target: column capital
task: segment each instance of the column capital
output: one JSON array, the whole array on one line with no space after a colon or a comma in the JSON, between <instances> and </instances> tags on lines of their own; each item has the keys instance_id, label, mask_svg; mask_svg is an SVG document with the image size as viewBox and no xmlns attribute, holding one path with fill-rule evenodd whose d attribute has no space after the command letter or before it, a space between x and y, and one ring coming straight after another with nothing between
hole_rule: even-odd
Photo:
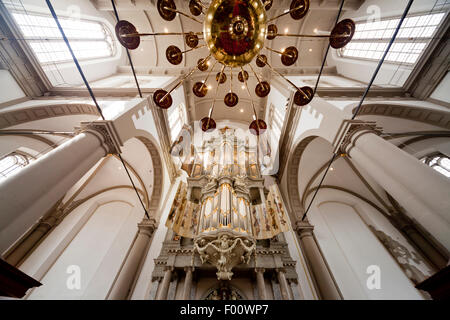
<instances>
[{"instance_id":1,"label":"column capital","mask_svg":"<svg viewBox=\"0 0 450 320\"><path fill-rule=\"evenodd\" d=\"M342 154L349 153L349 148L353 147L356 140L359 136L363 134L370 133L381 134L381 128L377 127L376 122L372 121L350 120L344 120L341 125L332 143L333 147L333 153L340 153Z\"/></svg>"},{"instance_id":2,"label":"column capital","mask_svg":"<svg viewBox=\"0 0 450 320\"><path fill-rule=\"evenodd\" d=\"M265 269L260 267L257 267L254 269L256 273L264 273L265 271Z\"/></svg>"},{"instance_id":3,"label":"column capital","mask_svg":"<svg viewBox=\"0 0 450 320\"><path fill-rule=\"evenodd\" d=\"M105 149L106 153L111 154L116 154L121 153L120 145L121 145L119 137L116 131L112 121L108 120L97 120L99 121L85 122L81 122L81 126L77 133L85 132L89 132L95 135L100 141L102 145Z\"/></svg>"},{"instance_id":4,"label":"column capital","mask_svg":"<svg viewBox=\"0 0 450 320\"><path fill-rule=\"evenodd\" d=\"M283 267L281 268L277 268L274 270L278 273L280 273L285 274L286 272L285 268Z\"/></svg>"},{"instance_id":5,"label":"column capital","mask_svg":"<svg viewBox=\"0 0 450 320\"><path fill-rule=\"evenodd\" d=\"M376 122L370 121L361 121L359 122L350 124L350 125L342 140L340 147L340 151L341 153L349 155L351 149L355 146L355 142L363 135L373 133L371 134L381 135L382 131L380 127L377 127Z\"/></svg>"},{"instance_id":6,"label":"column capital","mask_svg":"<svg viewBox=\"0 0 450 320\"><path fill-rule=\"evenodd\" d=\"M169 271L172 272L176 269L172 266L166 266L163 268L165 272Z\"/></svg>"},{"instance_id":7,"label":"column capital","mask_svg":"<svg viewBox=\"0 0 450 320\"><path fill-rule=\"evenodd\" d=\"M314 227L315 226L311 225L308 221L297 221L295 224L295 231L301 236L308 235L312 235L312 234Z\"/></svg>"},{"instance_id":8,"label":"column capital","mask_svg":"<svg viewBox=\"0 0 450 320\"><path fill-rule=\"evenodd\" d=\"M194 272L195 268L196 267L190 266L186 266L185 268L184 266L184 270L187 274L188 271L193 272Z\"/></svg>"},{"instance_id":9,"label":"column capital","mask_svg":"<svg viewBox=\"0 0 450 320\"><path fill-rule=\"evenodd\" d=\"M149 236L151 236L156 228L157 224L156 221L157 220L144 218L137 226L138 226L138 232L141 233L146 234Z\"/></svg>"}]
</instances>

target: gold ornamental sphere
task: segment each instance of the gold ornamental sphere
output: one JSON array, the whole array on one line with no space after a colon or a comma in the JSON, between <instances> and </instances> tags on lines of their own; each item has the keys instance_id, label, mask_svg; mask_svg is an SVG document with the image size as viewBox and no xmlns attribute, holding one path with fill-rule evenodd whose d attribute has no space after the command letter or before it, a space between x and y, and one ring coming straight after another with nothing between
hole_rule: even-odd
<instances>
[{"instance_id":1,"label":"gold ornamental sphere","mask_svg":"<svg viewBox=\"0 0 450 320\"><path fill-rule=\"evenodd\" d=\"M263 4L261 0L213 0L209 8L206 13L203 30L205 40L209 50L216 60L224 65L231 67L239 67L248 64L258 53L263 47L266 34L266 12Z\"/></svg>"}]
</instances>

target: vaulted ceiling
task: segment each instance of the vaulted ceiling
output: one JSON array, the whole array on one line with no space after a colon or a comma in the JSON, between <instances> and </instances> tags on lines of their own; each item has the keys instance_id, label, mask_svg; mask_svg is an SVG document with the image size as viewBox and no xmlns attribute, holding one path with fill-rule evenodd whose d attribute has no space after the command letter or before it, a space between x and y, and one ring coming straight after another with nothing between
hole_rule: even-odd
<instances>
[{"instance_id":1,"label":"vaulted ceiling","mask_svg":"<svg viewBox=\"0 0 450 320\"><path fill-rule=\"evenodd\" d=\"M183 36L173 36L156 36L142 37L140 45L138 49L131 51L133 62L140 73L165 74L176 74L185 73L196 64L199 59L207 56L209 50L205 47L184 54L182 64L175 66L170 64L165 57L166 48L170 45L175 45L183 51L189 49L185 43ZM160 17L156 8L156 0L115 0L120 19L132 22L140 32L150 33L155 32L200 32L204 29L202 24L178 14L174 21L166 21ZM263 49L262 52L268 56L270 65L283 72L303 69L302 73L308 72L317 73L317 68L321 65L325 49L327 45L327 39L311 39L288 37L278 37L273 40L266 40L265 46L278 50L292 46L298 47L299 59L293 66L286 68L281 62L279 54ZM250 74L249 84L251 99L237 79L238 69L233 71L233 91L237 93L240 99L238 110L229 111L223 102L223 97L230 89L230 69L226 67L227 82L220 86L216 98L216 105L213 117L217 120L225 119L248 122L252 115L251 103L252 99L259 116L263 116L266 99L257 97L254 92L257 81L250 68L245 68ZM340 4L340 0L312 0L307 16L300 20L294 20L287 14L276 21L280 33L286 32L304 34L313 34L322 31L329 32L334 25ZM216 92L215 74L220 71L221 65L217 64L212 72L208 82L210 89L206 97L199 98L192 94L192 85L196 82L206 79L208 72L195 72L192 78L184 83L187 100L187 107L191 120L198 120L207 116ZM273 6L268 12L268 18L281 14L290 7L291 0L275 0ZM112 12L112 6L110 0L93 0L94 5L99 9ZM257 72L260 77L270 81L273 76L268 68L260 69L252 62L253 69ZM344 10L356 10L362 4L363 0L349 0L345 2ZM177 9L186 13L190 13L188 7L189 1L183 0L175 0ZM201 15L196 19L203 20Z\"/></svg>"}]
</instances>

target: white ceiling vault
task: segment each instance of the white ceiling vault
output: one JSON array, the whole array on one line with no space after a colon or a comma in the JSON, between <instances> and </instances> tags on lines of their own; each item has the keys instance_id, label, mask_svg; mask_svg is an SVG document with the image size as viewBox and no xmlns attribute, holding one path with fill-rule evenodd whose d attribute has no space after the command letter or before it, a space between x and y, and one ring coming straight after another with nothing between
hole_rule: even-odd
<instances>
[{"instance_id":1,"label":"white ceiling vault","mask_svg":"<svg viewBox=\"0 0 450 320\"><path fill-rule=\"evenodd\" d=\"M169 63L165 56L166 48L170 45L175 45L183 51L190 49L185 43L183 36L149 36L141 38L141 45L136 49L130 51L133 63L139 74L185 74L188 70L196 65L198 60L209 55L206 47L200 48L183 55L182 64L175 66ZM160 17L156 8L156 0L115 0L116 5L120 19L129 21L135 25L138 31L147 33L158 32L201 32L204 25L178 14L174 21L166 21ZM311 39L287 37L278 37L273 40L266 40L265 46L278 50L294 45L299 51L299 60L292 66L286 67L281 63L280 55L263 48L262 53L268 56L270 64L276 69L284 74L317 74L328 42L327 39ZM301 20L293 20L290 15L286 15L276 20L276 24L280 33L286 32L304 34L313 34L322 31L329 32L334 25L339 8L340 0L312 0L308 14ZM233 73L233 91L237 93L240 99L237 107L231 113L223 102L224 95L230 90L230 69L226 68L227 81L218 90L214 115L215 120L225 119L248 122L252 115L249 95L237 79L237 74L239 70L235 69ZM216 92L215 74L220 71L221 65L217 63L208 81L210 88L206 97L198 98L192 92L192 86L195 82L204 80L208 72L196 72L184 84L187 108L191 120L195 121L207 116ZM257 81L250 68L244 67L250 73L249 89L259 117L263 117L267 98L258 98L254 92ZM282 13L290 6L291 0L275 0L273 6L268 12L269 18ZM113 15L111 0L91 0L98 10L110 11ZM264 79L271 83L272 74L268 68L260 69L252 62L253 69ZM364 0L346 0L343 11L357 10ZM178 10L190 14L187 0L174 0ZM202 20L203 16L201 15L196 18ZM199 45L204 44L201 39Z\"/></svg>"}]
</instances>

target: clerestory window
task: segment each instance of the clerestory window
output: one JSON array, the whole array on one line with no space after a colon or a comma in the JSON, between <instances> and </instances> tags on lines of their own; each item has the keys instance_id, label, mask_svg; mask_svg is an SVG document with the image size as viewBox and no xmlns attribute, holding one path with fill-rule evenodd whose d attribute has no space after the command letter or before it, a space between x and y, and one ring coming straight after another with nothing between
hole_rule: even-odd
<instances>
[{"instance_id":1,"label":"clerestory window","mask_svg":"<svg viewBox=\"0 0 450 320\"><path fill-rule=\"evenodd\" d=\"M51 16L12 11L11 13L20 29L24 38L32 49L37 58L42 65L67 62L73 60L54 19ZM85 60L110 57L114 55L115 51L115 46L108 28L100 22L81 19L76 19L59 17L59 20L76 56L80 60Z\"/></svg>"},{"instance_id":2,"label":"clerestory window","mask_svg":"<svg viewBox=\"0 0 450 320\"><path fill-rule=\"evenodd\" d=\"M22 168L26 166L30 163L30 158L20 153L14 152L10 154L1 158L0 159L0 180L4 179L14 174L20 170Z\"/></svg>"},{"instance_id":3,"label":"clerestory window","mask_svg":"<svg viewBox=\"0 0 450 320\"><path fill-rule=\"evenodd\" d=\"M437 153L439 154L433 154L425 157L421 159L421 161L435 170L447 177L450 177L450 158L442 153Z\"/></svg>"},{"instance_id":4,"label":"clerestory window","mask_svg":"<svg viewBox=\"0 0 450 320\"><path fill-rule=\"evenodd\" d=\"M405 18L395 41L386 57L386 62L406 64L414 64L418 59L436 32L437 28L444 19L445 13L440 12L436 13L413 16ZM362 59L378 61L382 56L400 20L399 18L395 18L371 22L361 23L357 23L355 33L351 42L346 46L339 50L339 55L345 57Z\"/></svg>"}]
</instances>

